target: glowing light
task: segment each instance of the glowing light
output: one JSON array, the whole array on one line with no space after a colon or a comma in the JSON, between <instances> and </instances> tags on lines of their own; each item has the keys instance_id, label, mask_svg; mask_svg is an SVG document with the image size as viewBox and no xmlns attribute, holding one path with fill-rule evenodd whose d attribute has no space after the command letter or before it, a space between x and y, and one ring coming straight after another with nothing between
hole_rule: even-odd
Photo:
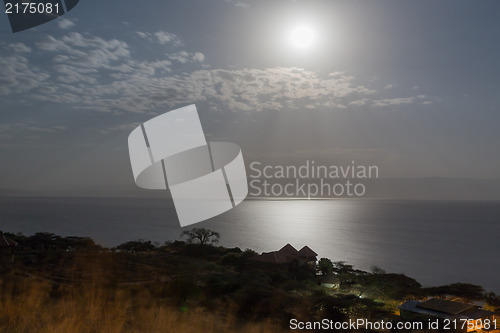
<instances>
[{"instance_id":1,"label":"glowing light","mask_svg":"<svg viewBox=\"0 0 500 333\"><path fill-rule=\"evenodd\" d=\"M296 27L292 32L290 38L291 36L291 41L293 45L299 48L307 48L313 44L315 38L315 34L313 29L310 27L304 25L302 26Z\"/></svg>"}]
</instances>

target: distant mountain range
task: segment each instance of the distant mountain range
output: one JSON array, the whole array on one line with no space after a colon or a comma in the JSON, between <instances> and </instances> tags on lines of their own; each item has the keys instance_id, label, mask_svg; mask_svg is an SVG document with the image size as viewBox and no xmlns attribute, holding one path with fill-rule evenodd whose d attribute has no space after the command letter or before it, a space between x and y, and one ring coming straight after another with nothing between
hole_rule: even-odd
<instances>
[{"instance_id":1,"label":"distant mountain range","mask_svg":"<svg viewBox=\"0 0 500 333\"><path fill-rule=\"evenodd\" d=\"M361 183L366 187L366 192L363 198L384 199L427 200L500 200L500 179L476 179L442 178L430 178L408 179L399 178L385 179L365 179L351 180L355 183ZM128 185L86 186L74 186L53 190L46 190L0 189L0 196L28 196L32 197L41 196L76 197L170 197L170 191L154 190L146 190L139 188L133 184ZM294 183L296 179L271 179L271 184L281 184ZM307 184L319 183L319 179L299 179ZM330 183L345 183L346 179L329 180ZM332 197L327 195L323 196L318 195L314 198L327 198ZM271 196L277 198L284 198L288 196Z\"/></svg>"}]
</instances>

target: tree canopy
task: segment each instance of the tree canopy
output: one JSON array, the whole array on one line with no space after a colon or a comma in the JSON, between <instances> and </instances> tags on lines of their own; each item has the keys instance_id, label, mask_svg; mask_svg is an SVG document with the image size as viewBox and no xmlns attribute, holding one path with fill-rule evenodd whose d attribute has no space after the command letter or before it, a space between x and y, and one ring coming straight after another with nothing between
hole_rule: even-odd
<instances>
[{"instance_id":1,"label":"tree canopy","mask_svg":"<svg viewBox=\"0 0 500 333\"><path fill-rule=\"evenodd\" d=\"M181 233L181 237L187 237L187 243L197 243L203 245L209 245L218 243L221 235L217 232L204 228L194 228L190 230L186 230Z\"/></svg>"},{"instance_id":2,"label":"tree canopy","mask_svg":"<svg viewBox=\"0 0 500 333\"><path fill-rule=\"evenodd\" d=\"M118 250L136 253L137 252L141 252L152 251L156 249L155 245L150 241L138 240L136 241L131 241L120 244L117 248Z\"/></svg>"},{"instance_id":3,"label":"tree canopy","mask_svg":"<svg viewBox=\"0 0 500 333\"><path fill-rule=\"evenodd\" d=\"M321 258L318 262L318 269L325 275L331 272L333 268L333 264L331 260L327 258Z\"/></svg>"}]
</instances>

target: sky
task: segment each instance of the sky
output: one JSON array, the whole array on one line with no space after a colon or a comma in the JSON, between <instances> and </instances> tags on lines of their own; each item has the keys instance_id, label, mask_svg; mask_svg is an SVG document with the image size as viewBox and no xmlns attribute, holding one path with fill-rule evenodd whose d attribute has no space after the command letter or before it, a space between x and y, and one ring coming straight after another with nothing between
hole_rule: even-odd
<instances>
[{"instance_id":1,"label":"sky","mask_svg":"<svg viewBox=\"0 0 500 333\"><path fill-rule=\"evenodd\" d=\"M60 18L26 31L12 34L6 14L0 16L0 188L47 191L69 187L77 192L88 185L109 188L134 185L127 147L127 137L134 128L155 116L182 106L196 104L208 141L231 141L241 146L247 166L254 161L275 165L303 164L306 159L329 165L365 164L378 166L380 178L417 178L430 177L500 179L500 3L496 1L425 0L413 1L250 0L114 1L81 0L77 7ZM306 27L311 35L308 45L298 45L291 35L300 27Z\"/></svg>"}]
</instances>

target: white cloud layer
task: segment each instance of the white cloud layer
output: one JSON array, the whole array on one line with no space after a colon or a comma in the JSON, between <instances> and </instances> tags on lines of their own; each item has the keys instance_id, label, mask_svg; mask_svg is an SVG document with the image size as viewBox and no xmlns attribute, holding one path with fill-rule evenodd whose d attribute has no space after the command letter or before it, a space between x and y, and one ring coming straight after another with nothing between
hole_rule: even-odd
<instances>
[{"instance_id":1,"label":"white cloud layer","mask_svg":"<svg viewBox=\"0 0 500 333\"><path fill-rule=\"evenodd\" d=\"M70 20L65 18L62 18L58 20L58 24L59 28L64 29L68 29L74 26L75 26L75 24L74 22Z\"/></svg>"},{"instance_id":2,"label":"white cloud layer","mask_svg":"<svg viewBox=\"0 0 500 333\"><path fill-rule=\"evenodd\" d=\"M316 72L294 67L223 69L206 69L204 53L185 50L184 43L174 34L159 30L159 32L136 32L138 37L148 43L157 44L156 48L165 47L163 59L142 59L128 42L71 32L58 39L49 35L42 41L35 44L37 59L46 57L46 64L35 63L35 57L31 58L31 48L21 43L11 44L0 44L4 50L10 48L15 54L0 56L0 96L20 95L29 96L34 100L69 104L73 107L106 112L128 112L143 113L155 108L170 108L177 105L204 101L216 109L226 109L232 111L260 111L302 108L342 109L350 107L383 107L416 103L429 104L424 95L405 97L382 98L388 89L376 89L358 83L355 78L342 72L334 72L323 78Z\"/></svg>"}]
</instances>

